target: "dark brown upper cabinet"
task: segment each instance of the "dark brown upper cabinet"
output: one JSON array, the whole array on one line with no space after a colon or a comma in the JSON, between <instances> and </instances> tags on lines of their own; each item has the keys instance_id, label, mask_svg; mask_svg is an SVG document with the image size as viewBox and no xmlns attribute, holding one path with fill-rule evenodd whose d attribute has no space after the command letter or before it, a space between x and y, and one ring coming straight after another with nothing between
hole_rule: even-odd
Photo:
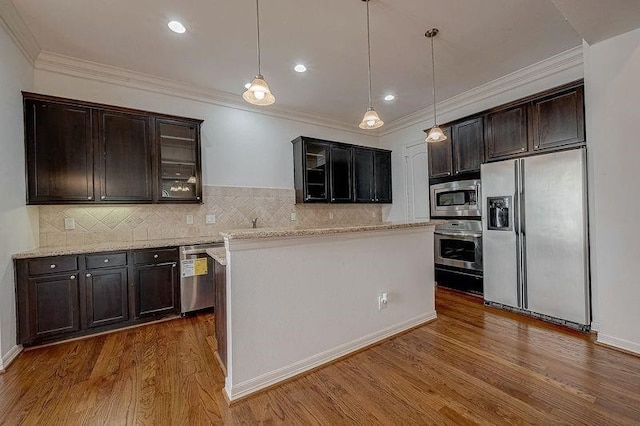
<instances>
[{"instance_id":1,"label":"dark brown upper cabinet","mask_svg":"<svg viewBox=\"0 0 640 426\"><path fill-rule=\"evenodd\" d=\"M317 139L303 136L293 139L294 171L294 181L297 203L329 202L334 203L392 203L391 182L391 151Z\"/></svg>"},{"instance_id":2,"label":"dark brown upper cabinet","mask_svg":"<svg viewBox=\"0 0 640 426\"><path fill-rule=\"evenodd\" d=\"M427 143L428 158L429 166L429 178L442 178L451 176L453 172L452 153L452 145L450 128L442 128L443 132L447 136L447 140L440 142L431 142Z\"/></svg>"},{"instance_id":3,"label":"dark brown upper cabinet","mask_svg":"<svg viewBox=\"0 0 640 426\"><path fill-rule=\"evenodd\" d=\"M23 92L24 103L27 189L27 204L120 203L181 202L201 203L201 193L200 128L202 121L118 107Z\"/></svg>"},{"instance_id":4,"label":"dark brown upper cabinet","mask_svg":"<svg viewBox=\"0 0 640 426\"><path fill-rule=\"evenodd\" d=\"M531 103L530 112L532 131L532 151L551 149L585 142L583 86L580 86L542 98Z\"/></svg>"},{"instance_id":5,"label":"dark brown upper cabinet","mask_svg":"<svg viewBox=\"0 0 640 426\"><path fill-rule=\"evenodd\" d=\"M24 110L26 156L26 171L28 184L27 199L28 204L68 202L92 202L94 198L94 160L92 138L92 110L82 106L31 99L25 99Z\"/></svg>"},{"instance_id":6,"label":"dark brown upper cabinet","mask_svg":"<svg viewBox=\"0 0 640 426\"><path fill-rule=\"evenodd\" d=\"M149 202L153 201L152 187L153 183L152 172L152 141L149 116L107 111L101 111L97 113L99 121L98 130L99 137L96 163L99 164L100 200L106 202Z\"/></svg>"},{"instance_id":7,"label":"dark brown upper cabinet","mask_svg":"<svg viewBox=\"0 0 640 426\"><path fill-rule=\"evenodd\" d=\"M451 126L451 138L453 161L453 174L457 175L465 173L478 172L484 156L483 149L483 141L484 137L483 132L483 117L477 117Z\"/></svg>"},{"instance_id":8,"label":"dark brown upper cabinet","mask_svg":"<svg viewBox=\"0 0 640 426\"><path fill-rule=\"evenodd\" d=\"M487 160L499 159L521 154L525 153L528 148L527 113L527 104L514 107L489 113L486 118L486 130L485 143Z\"/></svg>"}]
</instances>

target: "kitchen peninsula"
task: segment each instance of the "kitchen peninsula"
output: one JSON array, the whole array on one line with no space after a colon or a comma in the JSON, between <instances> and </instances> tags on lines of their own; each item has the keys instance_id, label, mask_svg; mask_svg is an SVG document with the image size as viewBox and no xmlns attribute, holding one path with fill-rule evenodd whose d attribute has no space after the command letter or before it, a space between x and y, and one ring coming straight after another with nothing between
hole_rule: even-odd
<instances>
[{"instance_id":1,"label":"kitchen peninsula","mask_svg":"<svg viewBox=\"0 0 640 426\"><path fill-rule=\"evenodd\" d=\"M220 233L225 239L226 257L218 251L210 253L219 267L225 263L224 308L215 310L227 314L221 319L226 326L223 331L226 368L225 392L228 399L234 401L289 378L436 318L434 298L433 235L435 222L384 224L330 228L274 229L263 228L234 230ZM379 301L383 293L388 298L386 303Z\"/></svg>"}]
</instances>

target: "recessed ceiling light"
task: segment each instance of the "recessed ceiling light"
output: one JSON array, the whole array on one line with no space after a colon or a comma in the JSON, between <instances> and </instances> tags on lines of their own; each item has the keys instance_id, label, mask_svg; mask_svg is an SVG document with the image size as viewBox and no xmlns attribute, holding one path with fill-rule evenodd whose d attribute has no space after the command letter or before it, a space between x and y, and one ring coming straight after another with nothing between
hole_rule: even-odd
<instances>
[{"instance_id":1,"label":"recessed ceiling light","mask_svg":"<svg viewBox=\"0 0 640 426\"><path fill-rule=\"evenodd\" d=\"M396 98L395 97L393 94L389 94L384 97L385 102L386 101L392 101Z\"/></svg>"},{"instance_id":2,"label":"recessed ceiling light","mask_svg":"<svg viewBox=\"0 0 640 426\"><path fill-rule=\"evenodd\" d=\"M171 21L168 23L168 27L174 32L181 34L186 32L186 28L185 27L181 22L177 21Z\"/></svg>"},{"instance_id":3,"label":"recessed ceiling light","mask_svg":"<svg viewBox=\"0 0 640 426\"><path fill-rule=\"evenodd\" d=\"M244 85L245 89L249 89L251 87L251 83L249 83L251 82L247 83Z\"/></svg>"},{"instance_id":4,"label":"recessed ceiling light","mask_svg":"<svg viewBox=\"0 0 640 426\"><path fill-rule=\"evenodd\" d=\"M301 64L297 64L294 68L295 71L299 73L303 73L306 72L307 69L305 65Z\"/></svg>"}]
</instances>

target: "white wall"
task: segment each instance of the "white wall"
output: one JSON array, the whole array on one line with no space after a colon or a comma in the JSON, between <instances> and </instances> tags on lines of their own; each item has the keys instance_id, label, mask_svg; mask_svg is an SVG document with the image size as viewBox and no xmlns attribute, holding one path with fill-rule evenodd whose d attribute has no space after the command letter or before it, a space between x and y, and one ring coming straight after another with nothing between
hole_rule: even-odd
<instances>
[{"instance_id":1,"label":"white wall","mask_svg":"<svg viewBox=\"0 0 640 426\"><path fill-rule=\"evenodd\" d=\"M42 93L76 99L103 103L189 117L205 119L202 129L203 184L214 185L283 188L293 188L293 160L291 140L301 135L370 146L377 146L377 137L300 122L157 93L36 69L35 76L35 91Z\"/></svg>"},{"instance_id":2,"label":"white wall","mask_svg":"<svg viewBox=\"0 0 640 426\"><path fill-rule=\"evenodd\" d=\"M13 266L11 258L12 253L34 248L38 245L38 232L37 209L25 206L23 114L21 90L31 90L33 83L33 68L21 53L4 29L0 25L0 130L0 181L3 187L0 198L0 219L2 223L0 241L0 370L17 353L16 340L15 299Z\"/></svg>"},{"instance_id":3,"label":"white wall","mask_svg":"<svg viewBox=\"0 0 640 426\"><path fill-rule=\"evenodd\" d=\"M590 160L590 216L592 281L595 292L594 307L598 313L599 330L598 341L640 353L640 280L638 276L638 260L640 256L640 229L637 218L637 212L640 207L640 192L636 186L639 179L640 139L638 135L638 123L640 116L640 29L633 31L585 48L585 72L587 137Z\"/></svg>"}]
</instances>

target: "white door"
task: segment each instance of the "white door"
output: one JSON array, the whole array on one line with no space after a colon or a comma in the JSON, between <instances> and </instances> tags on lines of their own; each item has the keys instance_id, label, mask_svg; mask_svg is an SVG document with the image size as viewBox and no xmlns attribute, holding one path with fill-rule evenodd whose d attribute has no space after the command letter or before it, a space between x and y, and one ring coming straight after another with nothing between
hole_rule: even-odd
<instances>
[{"instance_id":1,"label":"white door","mask_svg":"<svg viewBox=\"0 0 640 426\"><path fill-rule=\"evenodd\" d=\"M430 219L429 210L428 164L427 157L426 142L421 142L413 145L405 147L405 167L407 187L407 216L409 221L426 221Z\"/></svg>"}]
</instances>

